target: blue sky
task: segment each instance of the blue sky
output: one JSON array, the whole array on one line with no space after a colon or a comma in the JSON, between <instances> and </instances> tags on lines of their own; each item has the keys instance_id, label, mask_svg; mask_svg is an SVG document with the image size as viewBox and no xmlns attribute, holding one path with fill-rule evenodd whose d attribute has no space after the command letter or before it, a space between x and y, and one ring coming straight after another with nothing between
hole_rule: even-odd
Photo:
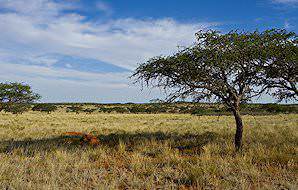
<instances>
[{"instance_id":1,"label":"blue sky","mask_svg":"<svg viewBox=\"0 0 298 190\"><path fill-rule=\"evenodd\" d=\"M137 65L154 56L171 54L177 50L177 46L186 46L192 44L194 40L194 33L199 30L215 29L225 32L236 29L245 30L262 30L272 28L284 28L291 31L298 32L298 0L225 0L220 1L210 0L206 1L194 0L126 0L105 0L0 0L0 26L1 30L0 41L0 81L17 81L31 84L35 91L43 96L42 101L47 102L147 102L151 99L165 97L159 89L146 89L142 91L139 85L134 85L128 78ZM264 96L256 101L263 102L272 102L270 98Z\"/></svg>"}]
</instances>

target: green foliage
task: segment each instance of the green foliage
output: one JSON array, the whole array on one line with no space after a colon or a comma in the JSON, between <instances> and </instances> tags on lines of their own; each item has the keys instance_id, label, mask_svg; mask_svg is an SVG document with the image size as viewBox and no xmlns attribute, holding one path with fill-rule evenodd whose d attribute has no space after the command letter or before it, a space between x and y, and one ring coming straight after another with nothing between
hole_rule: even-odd
<instances>
[{"instance_id":1,"label":"green foliage","mask_svg":"<svg viewBox=\"0 0 298 190\"><path fill-rule=\"evenodd\" d=\"M298 79L298 39L296 33L292 32L288 32L285 30L272 30L268 31L266 37L269 42L269 51L266 52L266 56L270 59L264 66L265 73L263 83L271 90L271 94L276 97L279 101L284 100L293 99L297 100L298 96L298 85L297 87Z\"/></svg>"},{"instance_id":2,"label":"green foliage","mask_svg":"<svg viewBox=\"0 0 298 190\"><path fill-rule=\"evenodd\" d=\"M135 105L133 106L128 108L130 113L146 113L147 111L146 107L143 105Z\"/></svg>"},{"instance_id":3,"label":"green foliage","mask_svg":"<svg viewBox=\"0 0 298 190\"><path fill-rule=\"evenodd\" d=\"M180 106L182 107L177 107L179 113L190 113L192 109L190 107L186 106Z\"/></svg>"},{"instance_id":4,"label":"green foliage","mask_svg":"<svg viewBox=\"0 0 298 190\"><path fill-rule=\"evenodd\" d=\"M76 112L74 113L78 114L83 110L82 106L77 106L73 105L69 107L67 107L67 112Z\"/></svg>"},{"instance_id":5,"label":"green foliage","mask_svg":"<svg viewBox=\"0 0 298 190\"><path fill-rule=\"evenodd\" d=\"M294 113L298 111L296 107L296 110L295 107L291 106L292 105L289 106L277 104L263 104L261 107L261 109L263 109L267 111L267 112L274 113Z\"/></svg>"},{"instance_id":6,"label":"green foliage","mask_svg":"<svg viewBox=\"0 0 298 190\"><path fill-rule=\"evenodd\" d=\"M37 94L32 91L30 86L25 84L14 82L12 83L0 83L0 97L1 109L2 109L7 112L10 112L14 114L22 113L29 109L30 105L30 104L39 99L40 99L41 96Z\"/></svg>"},{"instance_id":7,"label":"green foliage","mask_svg":"<svg viewBox=\"0 0 298 190\"><path fill-rule=\"evenodd\" d=\"M198 107L192 111L191 114L196 115L206 115L208 113L206 109L199 107Z\"/></svg>"},{"instance_id":8,"label":"green foliage","mask_svg":"<svg viewBox=\"0 0 298 190\"><path fill-rule=\"evenodd\" d=\"M168 111L167 107L162 104L158 103L160 104L151 104L151 106L147 107L146 110L147 113L164 113Z\"/></svg>"},{"instance_id":9,"label":"green foliage","mask_svg":"<svg viewBox=\"0 0 298 190\"><path fill-rule=\"evenodd\" d=\"M218 106L216 103L215 105L211 105L207 107L205 106L206 107L200 106L196 106L192 108L191 114L196 115L230 115L230 110L229 110L223 106L222 107L218 107Z\"/></svg>"},{"instance_id":10,"label":"green foliage","mask_svg":"<svg viewBox=\"0 0 298 190\"><path fill-rule=\"evenodd\" d=\"M222 104L206 103L197 103L186 102L182 103L163 103L131 104L121 104L123 105L115 104L89 104L81 107L78 111L90 114L91 113L99 112L104 113L118 113L129 114L127 113L136 114L150 114L167 113L182 114L205 115L231 115L231 111ZM272 104L280 108L282 110L278 111L271 111L273 110L268 108L267 104L241 104L240 111L242 114L251 115L271 115L279 113L298 113L298 104ZM66 109L67 112L76 112L77 108L70 106L60 104L60 107Z\"/></svg>"},{"instance_id":11,"label":"green foliage","mask_svg":"<svg viewBox=\"0 0 298 190\"><path fill-rule=\"evenodd\" d=\"M98 110L101 112L108 113L112 112L111 109L112 108L100 107Z\"/></svg>"},{"instance_id":12,"label":"green foliage","mask_svg":"<svg viewBox=\"0 0 298 190\"><path fill-rule=\"evenodd\" d=\"M163 107L162 104L151 104L145 105L139 104L141 105L135 105L131 107L128 108L130 113L162 113L167 112L167 108Z\"/></svg>"},{"instance_id":13,"label":"green foliage","mask_svg":"<svg viewBox=\"0 0 298 190\"><path fill-rule=\"evenodd\" d=\"M4 104L4 109L2 109L6 112L9 112L13 114L21 114L29 110L30 108L30 104L20 103L15 103L11 104Z\"/></svg>"},{"instance_id":14,"label":"green foliage","mask_svg":"<svg viewBox=\"0 0 298 190\"><path fill-rule=\"evenodd\" d=\"M86 113L90 114L96 111L98 109L87 108L82 110L82 111Z\"/></svg>"},{"instance_id":15,"label":"green foliage","mask_svg":"<svg viewBox=\"0 0 298 190\"><path fill-rule=\"evenodd\" d=\"M32 110L34 111L38 111L50 113L56 111L58 109L57 106L56 106L52 104L37 104L33 106Z\"/></svg>"},{"instance_id":16,"label":"green foliage","mask_svg":"<svg viewBox=\"0 0 298 190\"><path fill-rule=\"evenodd\" d=\"M111 112L120 113L127 113L129 112L127 108L123 107L119 107L115 106L117 107L103 107L99 108L99 111L106 113L113 113Z\"/></svg>"}]
</instances>

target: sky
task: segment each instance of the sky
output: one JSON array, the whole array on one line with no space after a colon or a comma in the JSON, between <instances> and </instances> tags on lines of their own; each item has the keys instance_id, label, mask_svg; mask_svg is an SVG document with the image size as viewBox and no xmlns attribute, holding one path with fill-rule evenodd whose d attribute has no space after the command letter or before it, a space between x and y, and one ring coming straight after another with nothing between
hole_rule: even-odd
<instances>
[{"instance_id":1,"label":"sky","mask_svg":"<svg viewBox=\"0 0 298 190\"><path fill-rule=\"evenodd\" d=\"M298 32L298 0L175 0L46 0L0 0L0 82L16 81L31 85L34 91L42 96L41 102L93 102L104 103L147 102L152 99L161 99L165 98L165 93L159 89L147 88L142 89L139 84L134 84L129 77L138 65L153 57L163 55L169 55L177 51L178 47L191 45L194 41L194 35L197 31L211 29L218 30L224 33L236 29L248 31L276 28L284 28L290 31ZM259 102L271 102L275 101L266 95L254 101Z\"/></svg>"}]
</instances>

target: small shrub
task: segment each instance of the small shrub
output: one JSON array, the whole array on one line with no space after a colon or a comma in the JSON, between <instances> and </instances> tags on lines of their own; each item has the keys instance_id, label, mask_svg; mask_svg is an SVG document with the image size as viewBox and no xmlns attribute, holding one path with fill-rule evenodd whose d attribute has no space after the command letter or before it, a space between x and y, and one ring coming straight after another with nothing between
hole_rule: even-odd
<instances>
[{"instance_id":1,"label":"small shrub","mask_svg":"<svg viewBox=\"0 0 298 190\"><path fill-rule=\"evenodd\" d=\"M167 112L167 109L159 104L152 104L152 105L146 108L145 112L148 113L163 113Z\"/></svg>"},{"instance_id":2,"label":"small shrub","mask_svg":"<svg viewBox=\"0 0 298 190\"><path fill-rule=\"evenodd\" d=\"M57 110L57 106L56 106L52 104L39 104L35 105L32 109L34 111L47 112L48 114L52 112Z\"/></svg>"},{"instance_id":3,"label":"small shrub","mask_svg":"<svg viewBox=\"0 0 298 190\"><path fill-rule=\"evenodd\" d=\"M145 107L141 105L136 105L134 106L133 106L129 108L128 108L130 113L146 113L147 111Z\"/></svg>"},{"instance_id":4,"label":"small shrub","mask_svg":"<svg viewBox=\"0 0 298 190\"><path fill-rule=\"evenodd\" d=\"M88 108L83 110L82 111L89 114L90 114L96 111L98 109L94 109Z\"/></svg>"},{"instance_id":5,"label":"small shrub","mask_svg":"<svg viewBox=\"0 0 298 190\"><path fill-rule=\"evenodd\" d=\"M101 112L108 113L114 112L119 113L128 113L128 109L124 107L114 107L106 108L108 107L103 107L99 109Z\"/></svg>"},{"instance_id":6,"label":"small shrub","mask_svg":"<svg viewBox=\"0 0 298 190\"><path fill-rule=\"evenodd\" d=\"M109 108L104 107L100 107L99 110L100 112L109 113L111 112L111 109Z\"/></svg>"},{"instance_id":7,"label":"small shrub","mask_svg":"<svg viewBox=\"0 0 298 190\"><path fill-rule=\"evenodd\" d=\"M189 107L185 106L182 106L177 109L179 109L179 113L189 113L191 109Z\"/></svg>"},{"instance_id":8,"label":"small shrub","mask_svg":"<svg viewBox=\"0 0 298 190\"><path fill-rule=\"evenodd\" d=\"M128 113L128 110L124 107L114 107L110 109L113 111L111 112L122 113Z\"/></svg>"},{"instance_id":9,"label":"small shrub","mask_svg":"<svg viewBox=\"0 0 298 190\"><path fill-rule=\"evenodd\" d=\"M278 104L274 104L270 103L271 104L264 104L260 107L263 109L268 112L275 113L279 113L287 111L286 110L283 106Z\"/></svg>"},{"instance_id":10,"label":"small shrub","mask_svg":"<svg viewBox=\"0 0 298 190\"><path fill-rule=\"evenodd\" d=\"M15 103L13 104L6 104L6 105L4 104L3 110L6 112L11 112L13 114L21 114L28 110L30 107L30 105L29 104Z\"/></svg>"},{"instance_id":11,"label":"small shrub","mask_svg":"<svg viewBox=\"0 0 298 190\"><path fill-rule=\"evenodd\" d=\"M73 106L67 107L67 112L76 112L74 113L79 114L79 112L80 112L84 109L80 106L76 106L72 105Z\"/></svg>"},{"instance_id":12,"label":"small shrub","mask_svg":"<svg viewBox=\"0 0 298 190\"><path fill-rule=\"evenodd\" d=\"M191 113L191 114L196 115L204 115L208 113L208 112L205 108L199 107L195 107L197 108L194 108L192 112Z\"/></svg>"}]
</instances>

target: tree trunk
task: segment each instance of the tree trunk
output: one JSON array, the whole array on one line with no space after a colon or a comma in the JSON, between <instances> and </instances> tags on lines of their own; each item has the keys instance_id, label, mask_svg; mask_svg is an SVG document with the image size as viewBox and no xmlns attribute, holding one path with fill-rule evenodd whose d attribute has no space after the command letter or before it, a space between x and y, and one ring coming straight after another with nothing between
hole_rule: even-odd
<instances>
[{"instance_id":1,"label":"tree trunk","mask_svg":"<svg viewBox=\"0 0 298 190\"><path fill-rule=\"evenodd\" d=\"M237 110L233 110L233 114L236 122L236 127L235 142L234 140L236 150L239 151L241 149L242 145L242 140L243 128L243 124L239 109L235 109Z\"/></svg>"}]
</instances>

